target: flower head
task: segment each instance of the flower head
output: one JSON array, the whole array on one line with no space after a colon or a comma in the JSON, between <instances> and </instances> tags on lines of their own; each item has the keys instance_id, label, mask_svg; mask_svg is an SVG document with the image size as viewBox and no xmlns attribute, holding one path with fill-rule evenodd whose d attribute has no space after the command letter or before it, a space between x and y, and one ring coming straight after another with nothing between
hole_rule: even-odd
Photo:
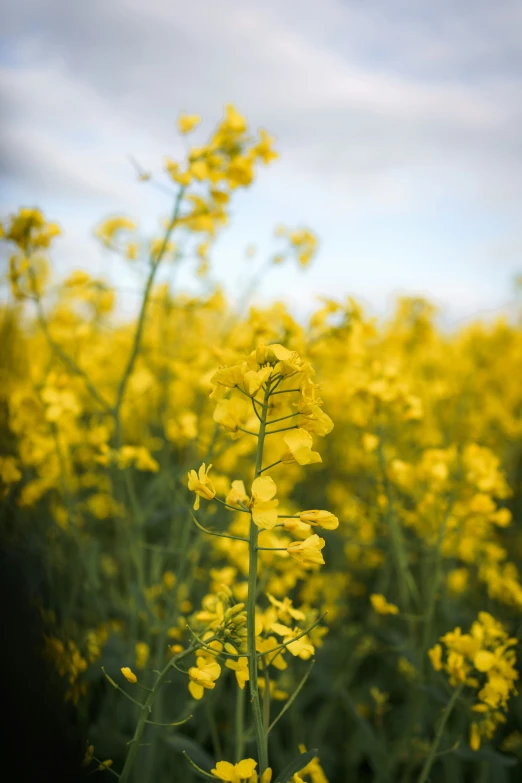
<instances>
[{"instance_id":1,"label":"flower head","mask_svg":"<svg viewBox=\"0 0 522 783\"><path fill-rule=\"evenodd\" d=\"M289 451L282 456L282 462L294 461L301 465L305 465L323 461L319 453L312 450L313 441L312 434L301 428L297 428L284 434L284 439Z\"/></svg>"},{"instance_id":2,"label":"flower head","mask_svg":"<svg viewBox=\"0 0 522 783\"><path fill-rule=\"evenodd\" d=\"M183 134L186 134L192 131L201 121L200 115L194 114L191 115L187 114L181 114L178 119L178 123L177 123L179 131Z\"/></svg>"},{"instance_id":3,"label":"flower head","mask_svg":"<svg viewBox=\"0 0 522 783\"><path fill-rule=\"evenodd\" d=\"M206 468L205 463L203 463L199 469L198 474L193 468L188 475L188 488L196 493L196 497L193 509L198 510L200 505L200 497L210 500L214 498L216 494L216 491L212 482L209 478L208 474L212 466L211 464Z\"/></svg>"},{"instance_id":4,"label":"flower head","mask_svg":"<svg viewBox=\"0 0 522 783\"><path fill-rule=\"evenodd\" d=\"M388 602L385 597L381 594L373 594L369 597L373 608L378 614L385 615L394 614L394 615L399 613L399 608L394 604Z\"/></svg>"},{"instance_id":5,"label":"flower head","mask_svg":"<svg viewBox=\"0 0 522 783\"><path fill-rule=\"evenodd\" d=\"M338 528L339 524L338 518L330 512L323 510L314 509L300 512L299 515L300 521L310 525L323 527L324 529L331 530Z\"/></svg>"},{"instance_id":6,"label":"flower head","mask_svg":"<svg viewBox=\"0 0 522 783\"><path fill-rule=\"evenodd\" d=\"M190 680L189 683L189 690L194 699L199 700L203 697L205 689L211 690L215 688L215 683L221 673L221 667L211 654L203 653L200 650L196 660L196 666L190 668L188 672Z\"/></svg>"},{"instance_id":7,"label":"flower head","mask_svg":"<svg viewBox=\"0 0 522 783\"><path fill-rule=\"evenodd\" d=\"M257 774L255 770L257 763L254 759L242 759L237 765L226 761L220 761L216 763L216 767L210 771L217 778L228 783L254 783L254 779L257 783Z\"/></svg>"},{"instance_id":8,"label":"flower head","mask_svg":"<svg viewBox=\"0 0 522 783\"><path fill-rule=\"evenodd\" d=\"M489 613L480 612L478 618L472 625L470 633L464 634L459 627L445 634L441 639L428 653L434 670L445 671L452 686L463 685L475 691L477 700L472 709L476 717L471 726L469 742L473 750L479 750L482 738L491 739L498 724L505 721L504 713L507 709L509 696L515 691L515 682L518 678L516 667L515 653L512 648L516 643L515 639L509 638L502 626Z\"/></svg>"},{"instance_id":9,"label":"flower head","mask_svg":"<svg viewBox=\"0 0 522 783\"><path fill-rule=\"evenodd\" d=\"M131 667L122 667L121 672L128 682L132 683L133 684L137 683L138 679L136 675L134 674L130 668Z\"/></svg>"},{"instance_id":10,"label":"flower head","mask_svg":"<svg viewBox=\"0 0 522 783\"><path fill-rule=\"evenodd\" d=\"M325 545L325 540L315 534L303 541L297 542L292 542L287 548L287 552L298 561L305 565L322 564L325 562L321 551Z\"/></svg>"}]
</instances>

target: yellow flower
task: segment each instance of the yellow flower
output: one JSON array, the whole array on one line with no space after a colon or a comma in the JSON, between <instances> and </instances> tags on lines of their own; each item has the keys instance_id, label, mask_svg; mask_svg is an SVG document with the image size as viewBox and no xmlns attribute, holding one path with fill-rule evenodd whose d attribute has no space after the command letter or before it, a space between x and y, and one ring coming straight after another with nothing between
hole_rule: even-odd
<instances>
[{"instance_id":1,"label":"yellow flower","mask_svg":"<svg viewBox=\"0 0 522 783\"><path fill-rule=\"evenodd\" d=\"M91 763L94 757L94 745L90 744L87 744L85 755L82 763L84 767L85 766L89 766Z\"/></svg>"},{"instance_id":2,"label":"yellow flower","mask_svg":"<svg viewBox=\"0 0 522 783\"><path fill-rule=\"evenodd\" d=\"M121 216L115 216L117 217L108 218L100 224L96 230L96 235L107 247L111 247L116 237L123 231L132 231L136 229L136 224L132 219Z\"/></svg>"},{"instance_id":3,"label":"yellow flower","mask_svg":"<svg viewBox=\"0 0 522 783\"><path fill-rule=\"evenodd\" d=\"M301 405L305 410L301 412L302 419L300 423L301 428L311 433L317 434L322 437L330 433L334 427L333 422L329 416L317 405L310 406L307 402Z\"/></svg>"},{"instance_id":4,"label":"yellow flower","mask_svg":"<svg viewBox=\"0 0 522 783\"><path fill-rule=\"evenodd\" d=\"M381 594L372 594L370 598L373 608L378 614L386 615L391 614L398 614L399 610L397 606L388 602L385 597Z\"/></svg>"},{"instance_id":5,"label":"yellow flower","mask_svg":"<svg viewBox=\"0 0 522 783\"><path fill-rule=\"evenodd\" d=\"M304 780L302 776L309 776L314 783L328 783L327 779L321 766L318 757L314 757L311 762L310 762L292 777L292 783L304 783ZM299 748L301 753L306 752L306 747L300 743Z\"/></svg>"},{"instance_id":6,"label":"yellow flower","mask_svg":"<svg viewBox=\"0 0 522 783\"><path fill-rule=\"evenodd\" d=\"M365 452L370 453L374 451L377 447L379 443L379 439L377 435L372 433L366 432L362 436L362 445Z\"/></svg>"},{"instance_id":7,"label":"yellow flower","mask_svg":"<svg viewBox=\"0 0 522 783\"><path fill-rule=\"evenodd\" d=\"M205 688L210 690L215 688L215 683L221 673L221 668L218 662L210 655L204 654L199 654L196 659L196 666L190 668L188 672L190 680L189 683L189 690L194 699L199 700L203 697Z\"/></svg>"},{"instance_id":8,"label":"yellow flower","mask_svg":"<svg viewBox=\"0 0 522 783\"><path fill-rule=\"evenodd\" d=\"M225 500L226 503L233 506L237 506L240 503L245 504L248 500L244 483L242 480L233 480L231 484L231 488Z\"/></svg>"},{"instance_id":9,"label":"yellow flower","mask_svg":"<svg viewBox=\"0 0 522 783\"><path fill-rule=\"evenodd\" d=\"M277 491L276 485L272 478L268 476L260 476L253 481L252 486L252 519L257 526L262 529L271 529L277 524L278 516L277 512L278 500L272 500Z\"/></svg>"},{"instance_id":10,"label":"yellow flower","mask_svg":"<svg viewBox=\"0 0 522 783\"><path fill-rule=\"evenodd\" d=\"M313 526L319 526L328 530L333 530L339 527L339 521L337 517L330 512L323 510L310 510L299 512L300 521Z\"/></svg>"},{"instance_id":11,"label":"yellow flower","mask_svg":"<svg viewBox=\"0 0 522 783\"><path fill-rule=\"evenodd\" d=\"M123 675L127 680L129 682L133 684L137 682L138 680L137 676L135 675L129 667L121 667L121 672Z\"/></svg>"},{"instance_id":12,"label":"yellow flower","mask_svg":"<svg viewBox=\"0 0 522 783\"><path fill-rule=\"evenodd\" d=\"M249 411L248 408L248 400L233 398L221 400L216 406L213 416L215 422L222 425L228 430L232 432L236 432L240 426L243 426L244 420Z\"/></svg>"},{"instance_id":13,"label":"yellow flower","mask_svg":"<svg viewBox=\"0 0 522 783\"><path fill-rule=\"evenodd\" d=\"M254 178L254 162L252 158L243 156L236 156L231 162L227 171L227 181L230 188L234 189L241 186L244 187L250 185Z\"/></svg>"},{"instance_id":14,"label":"yellow flower","mask_svg":"<svg viewBox=\"0 0 522 783\"><path fill-rule=\"evenodd\" d=\"M248 657L243 657L236 659L227 659L225 666L235 672L237 681L240 688L244 690L245 684L249 679Z\"/></svg>"},{"instance_id":15,"label":"yellow flower","mask_svg":"<svg viewBox=\"0 0 522 783\"><path fill-rule=\"evenodd\" d=\"M22 477L22 473L18 468L16 459L12 457L9 456L5 457L0 457L0 480L6 485L18 482Z\"/></svg>"},{"instance_id":16,"label":"yellow flower","mask_svg":"<svg viewBox=\"0 0 522 783\"><path fill-rule=\"evenodd\" d=\"M211 770L212 774L217 778L228 783L254 783L253 777L255 773L255 780L257 780L257 774L255 770L257 763L254 759L248 759L242 760L236 764L224 761L217 762L215 768Z\"/></svg>"},{"instance_id":17,"label":"yellow flower","mask_svg":"<svg viewBox=\"0 0 522 783\"><path fill-rule=\"evenodd\" d=\"M192 181L192 176L190 171L182 172L180 170L180 165L169 157L165 157L165 168L173 181L185 187L189 186Z\"/></svg>"},{"instance_id":18,"label":"yellow flower","mask_svg":"<svg viewBox=\"0 0 522 783\"><path fill-rule=\"evenodd\" d=\"M447 576L447 584L449 589L453 594L458 595L464 592L467 587L469 579L469 571L465 568L457 568L450 571Z\"/></svg>"},{"instance_id":19,"label":"yellow flower","mask_svg":"<svg viewBox=\"0 0 522 783\"><path fill-rule=\"evenodd\" d=\"M258 371L250 370L245 373L243 379L243 389L251 396L255 396L256 394L270 376L272 372L272 367L264 367Z\"/></svg>"},{"instance_id":20,"label":"yellow flower","mask_svg":"<svg viewBox=\"0 0 522 783\"><path fill-rule=\"evenodd\" d=\"M187 114L181 114L178 119L178 123L177 123L179 131L183 134L186 134L192 131L201 121L200 115L194 114L191 115Z\"/></svg>"},{"instance_id":21,"label":"yellow flower","mask_svg":"<svg viewBox=\"0 0 522 783\"><path fill-rule=\"evenodd\" d=\"M283 637L283 641L291 654L304 660L309 660L314 653L315 649L308 639L307 635L304 635L294 641L290 641L303 632L298 628L291 629L280 623L272 623L271 628L274 632Z\"/></svg>"},{"instance_id":22,"label":"yellow flower","mask_svg":"<svg viewBox=\"0 0 522 783\"><path fill-rule=\"evenodd\" d=\"M488 672L497 662L497 657L491 652L484 650L480 650L475 656L473 662L476 669L481 672Z\"/></svg>"},{"instance_id":23,"label":"yellow flower","mask_svg":"<svg viewBox=\"0 0 522 783\"><path fill-rule=\"evenodd\" d=\"M144 669L147 663L150 653L150 649L148 644L144 642L137 642L135 646L136 664L137 669Z\"/></svg>"},{"instance_id":24,"label":"yellow flower","mask_svg":"<svg viewBox=\"0 0 522 783\"><path fill-rule=\"evenodd\" d=\"M267 592L267 597L272 605L276 610L278 618L285 622L290 622L290 618L299 621L305 620L305 614L300 610L294 608L292 600L286 596L280 601L274 597L274 596Z\"/></svg>"},{"instance_id":25,"label":"yellow flower","mask_svg":"<svg viewBox=\"0 0 522 783\"><path fill-rule=\"evenodd\" d=\"M270 163L270 161L278 158L278 153L271 149L275 139L268 134L264 129L260 129L259 133L260 141L252 148L252 152L266 164Z\"/></svg>"},{"instance_id":26,"label":"yellow flower","mask_svg":"<svg viewBox=\"0 0 522 783\"><path fill-rule=\"evenodd\" d=\"M314 534L303 541L291 543L287 548L287 552L298 561L305 565L318 564L324 564L324 559L321 552L325 545L325 540Z\"/></svg>"},{"instance_id":27,"label":"yellow flower","mask_svg":"<svg viewBox=\"0 0 522 783\"><path fill-rule=\"evenodd\" d=\"M188 475L188 488L196 493L196 497L193 509L198 510L200 505L200 497L209 500L213 499L217 493L211 480L209 479L208 474L212 466L211 464L206 468L205 463L203 463L199 469L198 473L192 469Z\"/></svg>"},{"instance_id":28,"label":"yellow flower","mask_svg":"<svg viewBox=\"0 0 522 783\"><path fill-rule=\"evenodd\" d=\"M221 385L227 388L233 388L242 383L243 377L248 368L245 362L241 364L235 365L228 367L222 367L213 374L211 378L211 383L215 386Z\"/></svg>"},{"instance_id":29,"label":"yellow flower","mask_svg":"<svg viewBox=\"0 0 522 783\"><path fill-rule=\"evenodd\" d=\"M247 123L243 115L242 116L232 104L227 104L225 107L225 117L221 126L224 130L232 132L236 134L240 134L245 132L247 128Z\"/></svg>"},{"instance_id":30,"label":"yellow flower","mask_svg":"<svg viewBox=\"0 0 522 783\"><path fill-rule=\"evenodd\" d=\"M440 671L442 668L442 648L440 644L437 644L427 652L429 656L433 667L436 671Z\"/></svg>"},{"instance_id":31,"label":"yellow flower","mask_svg":"<svg viewBox=\"0 0 522 783\"><path fill-rule=\"evenodd\" d=\"M162 578L163 584L166 590L172 590L176 583L176 576L172 570L164 571Z\"/></svg>"},{"instance_id":32,"label":"yellow flower","mask_svg":"<svg viewBox=\"0 0 522 783\"><path fill-rule=\"evenodd\" d=\"M91 279L89 275L85 271L81 270L75 270L67 277L63 283L63 288L74 288L83 286L87 284Z\"/></svg>"},{"instance_id":33,"label":"yellow flower","mask_svg":"<svg viewBox=\"0 0 522 783\"><path fill-rule=\"evenodd\" d=\"M275 636L270 636L264 639L256 637L256 651L262 656L265 651L272 651L267 653L266 657L260 657L260 663L262 662L263 667L271 665L283 672L287 667L287 663L284 658L284 648L277 650L279 643Z\"/></svg>"},{"instance_id":34,"label":"yellow flower","mask_svg":"<svg viewBox=\"0 0 522 783\"><path fill-rule=\"evenodd\" d=\"M283 438L289 449L289 456L286 452L281 458L283 462L294 461L301 465L312 464L323 461L319 453L312 450L313 440L312 436L305 429L297 428L286 433Z\"/></svg>"},{"instance_id":35,"label":"yellow flower","mask_svg":"<svg viewBox=\"0 0 522 783\"><path fill-rule=\"evenodd\" d=\"M476 722L472 722L470 729L470 733L469 742L470 746L473 751L478 751L480 747L481 742L481 738L479 728Z\"/></svg>"}]
</instances>

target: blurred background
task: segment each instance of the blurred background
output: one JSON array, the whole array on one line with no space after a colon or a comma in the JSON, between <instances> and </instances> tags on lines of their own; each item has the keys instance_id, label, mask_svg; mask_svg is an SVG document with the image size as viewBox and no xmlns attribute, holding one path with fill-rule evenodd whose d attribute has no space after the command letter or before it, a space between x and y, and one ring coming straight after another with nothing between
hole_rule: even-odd
<instances>
[{"instance_id":1,"label":"blurred background","mask_svg":"<svg viewBox=\"0 0 522 783\"><path fill-rule=\"evenodd\" d=\"M453 326L476 315L486 319L511 306L515 278L522 266L522 8L518 0L414 2L403 0L263 0L191 0L119 0L72 3L67 0L9 0L3 14L0 76L3 110L1 122L2 184L0 211L4 216L20 205L41 207L49 220L60 220L64 234L56 243L55 262L62 273L79 266L118 280L121 313L134 315L141 287L118 259L102 250L93 238L93 227L108 214L125 214L139 219L142 231L153 233L170 207L169 195L138 181L129 156L160 176L164 156L182 157L185 146L175 127L179 112L201 113L204 122L190 141L204 140L230 101L247 117L253 130L265 126L276 138L280 159L257 177L255 187L237 194L232 224L220 234L213 253L212 275L233 297L242 279L273 250L274 225L310 226L320 238L319 255L309 271L297 277L293 268L281 267L266 278L257 293L258 299L285 298L296 315L312 310L317 294L328 296L352 293L378 314L388 311L397 292L426 295L442 308L443 322ZM195 287L188 265L178 280L183 287ZM249 244L258 248L254 257L244 254Z\"/></svg>"}]
</instances>

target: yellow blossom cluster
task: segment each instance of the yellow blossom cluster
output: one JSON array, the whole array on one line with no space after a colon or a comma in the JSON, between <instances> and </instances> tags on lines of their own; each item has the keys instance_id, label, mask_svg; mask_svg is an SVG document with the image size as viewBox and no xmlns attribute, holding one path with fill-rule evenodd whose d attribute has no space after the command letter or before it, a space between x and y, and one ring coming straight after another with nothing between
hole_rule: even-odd
<instances>
[{"instance_id":1,"label":"yellow blossom cluster","mask_svg":"<svg viewBox=\"0 0 522 783\"><path fill-rule=\"evenodd\" d=\"M519 676L516 666L516 656L513 648L517 643L517 639L509 637L502 625L486 612L480 612L478 618L472 625L469 634L463 634L459 627L441 637L441 642L428 651L434 669L445 671L453 688L462 684L476 692L476 702L471 708L475 715L470 731L470 744L473 750L479 750L482 738L491 739L498 725L506 720L504 715L510 694L515 693L515 683Z\"/></svg>"}]
</instances>

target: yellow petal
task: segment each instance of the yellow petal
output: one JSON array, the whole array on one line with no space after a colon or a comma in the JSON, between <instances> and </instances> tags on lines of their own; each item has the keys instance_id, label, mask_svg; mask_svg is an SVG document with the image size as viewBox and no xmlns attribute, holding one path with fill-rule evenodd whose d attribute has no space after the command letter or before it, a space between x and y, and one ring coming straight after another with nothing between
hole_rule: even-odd
<instances>
[{"instance_id":1,"label":"yellow petal","mask_svg":"<svg viewBox=\"0 0 522 783\"><path fill-rule=\"evenodd\" d=\"M210 771L215 775L215 776L224 781L230 782L234 781L235 777L235 771L234 766L230 762L224 761L220 761L216 763L216 767Z\"/></svg>"},{"instance_id":2,"label":"yellow petal","mask_svg":"<svg viewBox=\"0 0 522 783\"><path fill-rule=\"evenodd\" d=\"M260 476L253 481L252 486L252 494L255 500L264 501L269 501L274 497L277 491L277 486L271 477L267 476Z\"/></svg>"},{"instance_id":3,"label":"yellow petal","mask_svg":"<svg viewBox=\"0 0 522 783\"><path fill-rule=\"evenodd\" d=\"M240 779L247 778L251 777L257 764L258 763L254 760L250 758L249 759L241 760L236 766L236 774Z\"/></svg>"}]
</instances>

